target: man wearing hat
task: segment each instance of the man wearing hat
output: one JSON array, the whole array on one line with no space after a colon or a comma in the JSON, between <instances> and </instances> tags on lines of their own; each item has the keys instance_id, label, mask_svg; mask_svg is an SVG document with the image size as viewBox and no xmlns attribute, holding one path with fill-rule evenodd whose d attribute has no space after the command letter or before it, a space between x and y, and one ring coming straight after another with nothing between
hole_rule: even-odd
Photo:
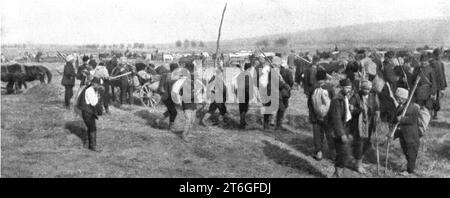
<instances>
[{"instance_id":1,"label":"man wearing hat","mask_svg":"<svg viewBox=\"0 0 450 198\"><path fill-rule=\"evenodd\" d=\"M303 85L304 80L303 79L304 77L304 73L306 69L310 66L310 64L303 60L301 59L305 59L306 61L305 55L304 57L303 53L299 53L299 56L296 58L294 58L294 64L296 69L295 72L295 83L298 85Z\"/></svg>"},{"instance_id":2,"label":"man wearing hat","mask_svg":"<svg viewBox=\"0 0 450 198\"><path fill-rule=\"evenodd\" d=\"M384 81L385 80L386 84L383 88L381 93L379 93L379 98L381 106L380 107L381 116L383 121L388 121L393 119L394 115L392 110L396 108L395 99L393 98L395 92L397 88L397 83L400 78L396 74L394 70L395 65L394 63L395 53L392 51L388 51L385 55L385 59L382 64L385 68L382 68L383 76Z\"/></svg>"},{"instance_id":3,"label":"man wearing hat","mask_svg":"<svg viewBox=\"0 0 450 198\"><path fill-rule=\"evenodd\" d=\"M96 134L97 130L96 125L96 119L98 119L98 116L102 115L103 111L101 103L98 101L101 99L99 93L103 91L103 87L100 84L100 78L93 78L90 83L87 87L83 89L78 99L78 107L81 111L82 118L87 127L88 140L84 143L84 147L89 149L93 151L100 152L101 150L97 148L96 139Z\"/></svg>"},{"instance_id":4,"label":"man wearing hat","mask_svg":"<svg viewBox=\"0 0 450 198\"><path fill-rule=\"evenodd\" d=\"M415 165L417 157L420 144L418 122L419 124L419 107L413 103L410 103L407 109L405 116L401 117L402 112L405 108L409 95L409 91L403 88L398 88L395 94L397 100L400 106L396 110L396 116L393 121L395 123L399 122L398 129L394 135L394 139L399 138L400 140L400 144L407 161L407 171L402 173L403 175L414 174L415 172Z\"/></svg>"},{"instance_id":5,"label":"man wearing hat","mask_svg":"<svg viewBox=\"0 0 450 198\"><path fill-rule=\"evenodd\" d=\"M317 160L321 160L323 155L324 139L327 138L328 147L331 154L334 146L333 141L331 134L328 116L322 117L316 114L314 110L310 109L310 120L313 127L313 135L315 151L315 156L313 157ZM316 89L320 88L327 91L330 102L335 93L333 86L332 86L325 70L321 69L318 69L316 75L317 82ZM312 104L312 106L308 108L314 108Z\"/></svg>"},{"instance_id":6,"label":"man wearing hat","mask_svg":"<svg viewBox=\"0 0 450 198\"><path fill-rule=\"evenodd\" d=\"M397 87L397 82L399 79L400 78L396 75L394 70L395 66L394 60L395 58L395 52L391 51L388 51L385 55L386 58L385 59L383 63L384 68L383 69L383 77L388 84L389 82L390 87L394 93Z\"/></svg>"},{"instance_id":7,"label":"man wearing hat","mask_svg":"<svg viewBox=\"0 0 450 198\"><path fill-rule=\"evenodd\" d=\"M415 82L418 77L421 77L418 84L417 88L415 92L415 101L418 105L426 107L430 112L433 110L433 103L432 96L436 97L437 88L436 75L435 71L431 68L428 55L423 54L420 59L421 63L420 66L415 68L412 77L412 81Z\"/></svg>"},{"instance_id":8,"label":"man wearing hat","mask_svg":"<svg viewBox=\"0 0 450 198\"><path fill-rule=\"evenodd\" d=\"M341 177L343 173L344 168L354 168L354 164L352 163L350 146L348 123L352 118L352 115L350 109L349 98L351 94L352 90L352 82L348 79L342 79L339 83L342 90L332 99L328 115L329 122L333 131L335 148L336 149L335 170L334 176Z\"/></svg>"},{"instance_id":9,"label":"man wearing hat","mask_svg":"<svg viewBox=\"0 0 450 198\"><path fill-rule=\"evenodd\" d=\"M433 69L435 74L436 74L436 79L437 89L433 107L434 114L433 115L433 119L437 119L437 114L440 109L440 98L442 95L441 91L442 92L444 91L447 86L446 76L445 72L445 68L443 63L441 60L440 56L441 50L438 48L433 51L433 58L430 64Z\"/></svg>"},{"instance_id":10,"label":"man wearing hat","mask_svg":"<svg viewBox=\"0 0 450 198\"><path fill-rule=\"evenodd\" d=\"M73 87L75 83L75 79L76 75L74 65L73 66L75 58L71 55L70 54L67 58L66 63L64 67L63 75L61 83L65 88L65 106L68 110L70 107L70 101L73 95Z\"/></svg>"},{"instance_id":11,"label":"man wearing hat","mask_svg":"<svg viewBox=\"0 0 450 198\"><path fill-rule=\"evenodd\" d=\"M89 64L88 66L89 57L85 55L85 56L82 57L83 64L78 68L77 75L76 74L77 79L81 81L80 84L80 86L83 86L87 84L86 81L87 81L89 76L90 76L90 72L92 69L92 68Z\"/></svg>"},{"instance_id":12,"label":"man wearing hat","mask_svg":"<svg viewBox=\"0 0 450 198\"><path fill-rule=\"evenodd\" d=\"M277 98L279 101L278 105L278 109L276 113L276 129L282 129L282 121L285 112L288 106L288 102L290 95L290 90L293 85L293 76L291 71L285 68L279 68L283 66L283 62L281 58L277 56L274 56L271 62L272 64L271 66L267 65L263 68L263 73L260 80L261 85L266 88L263 91L267 90L267 92L262 95L267 95L270 100ZM271 114L276 112L264 112L263 119L263 125L264 129L268 129ZM272 78L274 75L278 75L278 90L276 91L271 89L272 83ZM263 105L267 107L272 105L271 100ZM279 94L274 97L273 98L272 94ZM272 72L276 72L273 75ZM287 65L284 66L287 67Z\"/></svg>"},{"instance_id":13,"label":"man wearing hat","mask_svg":"<svg viewBox=\"0 0 450 198\"><path fill-rule=\"evenodd\" d=\"M102 102L101 100L101 102L105 109L105 111L108 115L109 113L109 89L110 85L109 80L109 74L107 69L103 62L100 62L99 65L94 68L94 72L93 76L100 79L101 84L104 88L104 92L101 93Z\"/></svg>"},{"instance_id":14,"label":"man wearing hat","mask_svg":"<svg viewBox=\"0 0 450 198\"><path fill-rule=\"evenodd\" d=\"M379 109L379 103L377 95L375 93L371 92L372 88L372 83L367 80L362 80L360 86L360 91L352 96L349 101L350 105L350 109L352 113L352 118L349 123L350 134L353 136L353 157L355 158L356 166L356 170L360 173L365 173L365 170L362 165L362 159L366 151L370 149L372 145L370 140L372 136L376 129L376 122L380 114Z\"/></svg>"},{"instance_id":15,"label":"man wearing hat","mask_svg":"<svg viewBox=\"0 0 450 198\"><path fill-rule=\"evenodd\" d=\"M310 123L314 124L316 121L316 119L312 103L312 99L311 97L314 91L317 87L317 81L316 77L319 70L321 70L325 71L325 68L317 64L319 60L320 60L318 56L314 56L313 61L313 63L310 67L306 69L304 77L303 86L304 92L307 97L307 105L309 112L309 119Z\"/></svg>"},{"instance_id":16,"label":"man wearing hat","mask_svg":"<svg viewBox=\"0 0 450 198\"><path fill-rule=\"evenodd\" d=\"M282 129L282 121L289 104L289 99L291 95L291 89L294 83L293 77L293 73L289 68L287 61L283 60L282 61L280 57L281 63L281 67L277 68L279 69L280 84L279 82L279 106L276 117L276 129Z\"/></svg>"}]
</instances>

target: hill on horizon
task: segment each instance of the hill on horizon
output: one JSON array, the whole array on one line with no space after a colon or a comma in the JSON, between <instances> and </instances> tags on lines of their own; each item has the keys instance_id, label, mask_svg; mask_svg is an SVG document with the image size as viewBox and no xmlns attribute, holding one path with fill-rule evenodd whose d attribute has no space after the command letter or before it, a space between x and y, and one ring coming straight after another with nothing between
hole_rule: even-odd
<instances>
[{"instance_id":1,"label":"hill on horizon","mask_svg":"<svg viewBox=\"0 0 450 198\"><path fill-rule=\"evenodd\" d=\"M439 19L412 20L359 24L355 25L325 28L270 35L249 38L237 39L221 41L221 48L227 49L230 48L248 48L249 46L256 47L256 43L266 40L269 44L268 48L282 48L305 49L315 49L334 48L335 44L340 48L370 47L399 48L407 47L408 48L413 48L426 45L433 46L444 46L448 47L450 44L450 19L439 18ZM281 38L287 39L287 45L276 45L275 41Z\"/></svg>"}]
</instances>

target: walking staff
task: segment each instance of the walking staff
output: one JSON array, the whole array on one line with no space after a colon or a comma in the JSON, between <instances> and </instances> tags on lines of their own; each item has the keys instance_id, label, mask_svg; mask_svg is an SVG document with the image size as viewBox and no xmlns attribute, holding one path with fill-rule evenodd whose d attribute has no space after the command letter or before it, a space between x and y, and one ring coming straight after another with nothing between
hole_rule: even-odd
<instances>
[{"instance_id":1,"label":"walking staff","mask_svg":"<svg viewBox=\"0 0 450 198\"><path fill-rule=\"evenodd\" d=\"M406 113L416 90L418 84L420 80L420 76L418 76L418 78L416 80L413 88L408 99L404 109L403 110L398 121L394 126L391 131L387 134L387 143L385 167L385 174L387 174L388 162L389 156L390 142L394 136L395 133L400 123L400 121L404 116L405 118Z\"/></svg>"}]
</instances>

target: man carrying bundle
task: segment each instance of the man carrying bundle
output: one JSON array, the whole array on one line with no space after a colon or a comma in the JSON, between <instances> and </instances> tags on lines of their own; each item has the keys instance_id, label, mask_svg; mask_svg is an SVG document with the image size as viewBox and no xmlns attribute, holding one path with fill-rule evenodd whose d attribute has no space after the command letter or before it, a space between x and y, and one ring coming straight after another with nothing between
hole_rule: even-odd
<instances>
[{"instance_id":1,"label":"man carrying bundle","mask_svg":"<svg viewBox=\"0 0 450 198\"><path fill-rule=\"evenodd\" d=\"M318 69L316 75L317 83L316 88L312 94L311 99L313 110L314 111L310 111L310 120L313 127L313 135L315 151L315 156L313 157L317 160L321 160L323 153L324 138L327 138L328 147L330 151L333 147L333 140L331 136L331 133L328 114L330 106L331 100L334 96L334 90L327 77L327 72L323 69Z\"/></svg>"},{"instance_id":2,"label":"man carrying bundle","mask_svg":"<svg viewBox=\"0 0 450 198\"><path fill-rule=\"evenodd\" d=\"M394 139L399 138L400 140L400 144L407 161L407 168L406 172L402 172L401 174L406 176L415 173L415 165L417 157L420 144L418 122L419 124L419 108L417 104L411 103L406 107L407 102L409 95L409 91L403 88L398 88L395 94L397 100L399 105L395 112L397 116L393 119L394 123L399 123L398 128L394 135ZM401 114L405 108L407 108L406 113L404 117L401 117Z\"/></svg>"}]
</instances>

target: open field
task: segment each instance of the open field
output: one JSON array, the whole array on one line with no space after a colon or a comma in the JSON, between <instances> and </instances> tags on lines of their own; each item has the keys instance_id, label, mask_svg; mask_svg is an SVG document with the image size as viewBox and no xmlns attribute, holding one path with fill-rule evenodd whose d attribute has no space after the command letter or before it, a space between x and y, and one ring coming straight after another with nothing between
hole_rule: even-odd
<instances>
[{"instance_id":1,"label":"open field","mask_svg":"<svg viewBox=\"0 0 450 198\"><path fill-rule=\"evenodd\" d=\"M154 123L154 118L163 116L164 106L153 109L144 108L136 99L136 105L111 106L111 115L102 116L98 121L98 145L104 150L99 154L82 149L82 142L86 140L86 131L82 119L63 107L64 90L60 83L61 77L57 70L62 72L62 63L43 64L51 70L54 77L51 84L40 84L36 81L30 84L27 90L17 95L1 95L1 177L8 177L331 177L333 170L333 164L329 157L319 162L311 157L313 151L312 130L307 118L306 99L302 90L294 90L284 125L288 130L275 132L263 132L257 109L250 110L248 130L238 130L238 105L227 105L233 118L225 125L204 127L198 126L192 133L194 138L189 142L185 142L180 139L178 133L171 133ZM450 177L450 89L446 89L439 120L431 121L431 127L425 137L421 139L422 144L417 164L419 177ZM389 166L393 171L381 177L401 177L394 173L404 169L405 160L397 140L393 145ZM349 170L345 172L347 177L376 177L376 166L374 150L366 155L365 162L369 171L368 175L361 175ZM184 120L180 110L175 127L181 130ZM385 144L380 144L382 162L385 158ZM226 77L238 72L234 69L229 69ZM450 73L447 68L447 81L450 81ZM381 126L382 134L386 133L385 126ZM447 61L446 68L450 67Z\"/></svg>"}]
</instances>

